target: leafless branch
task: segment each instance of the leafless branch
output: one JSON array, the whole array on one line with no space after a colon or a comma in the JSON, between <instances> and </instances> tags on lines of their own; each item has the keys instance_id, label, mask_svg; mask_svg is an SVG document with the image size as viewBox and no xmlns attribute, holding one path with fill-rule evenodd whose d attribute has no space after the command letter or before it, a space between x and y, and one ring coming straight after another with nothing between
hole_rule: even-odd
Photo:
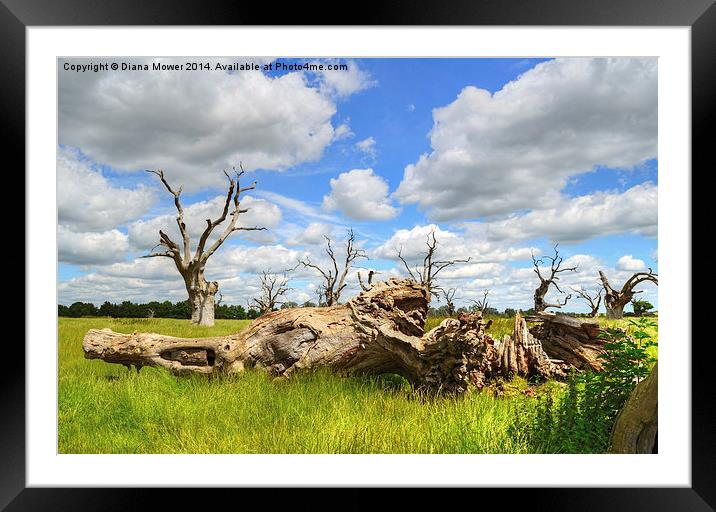
<instances>
[{"instance_id":1,"label":"leafless branch","mask_svg":"<svg viewBox=\"0 0 716 512\"><path fill-rule=\"evenodd\" d=\"M597 314L601 303L603 290L604 289L598 288L593 291L587 290L583 288L578 288L570 287L574 293L576 293L578 297L584 300L589 305L590 309L590 316L594 318Z\"/></svg>"},{"instance_id":2,"label":"leafless branch","mask_svg":"<svg viewBox=\"0 0 716 512\"><path fill-rule=\"evenodd\" d=\"M483 291L483 298L478 300L473 300L473 302L481 312L484 315L489 305L487 299L490 291L491 290L487 289Z\"/></svg>"},{"instance_id":3,"label":"leafless branch","mask_svg":"<svg viewBox=\"0 0 716 512\"><path fill-rule=\"evenodd\" d=\"M441 288L435 288L441 294L444 299L446 303L447 312L449 317L455 316L455 311L454 299L457 289L455 288L447 288L449 289ZM440 297L437 298L440 300Z\"/></svg>"},{"instance_id":4,"label":"leafless branch","mask_svg":"<svg viewBox=\"0 0 716 512\"><path fill-rule=\"evenodd\" d=\"M466 263L470 261L470 258L464 259L442 260L435 260L435 254L438 244L434 228L427 236L426 245L427 249L424 254L422 265L410 266L402 253L402 245L399 249L397 255L406 269L411 279L428 289L431 295L439 298L439 288L435 282L435 279L442 270L458 263Z\"/></svg>"},{"instance_id":5,"label":"leafless branch","mask_svg":"<svg viewBox=\"0 0 716 512\"><path fill-rule=\"evenodd\" d=\"M360 272L357 272L358 279L361 287L364 291L369 291L372 287L373 276L380 273L373 270L369 270L368 275L367 284L364 283Z\"/></svg>"},{"instance_id":6,"label":"leafless branch","mask_svg":"<svg viewBox=\"0 0 716 512\"><path fill-rule=\"evenodd\" d=\"M323 268L318 265L311 262L310 258L299 259L298 263L306 268L311 268L318 271L323 278L323 282L320 288L322 290L323 302L326 306L331 306L337 303L340 299L341 294L347 285L346 280L348 274L353 265L354 261L359 258L368 258L364 250L357 248L355 244L356 238L353 230L349 228L345 242L345 256L342 261L342 270L339 268L338 257L333 247L331 237L324 235L326 242L325 250L329 259L328 268Z\"/></svg>"},{"instance_id":7,"label":"leafless branch","mask_svg":"<svg viewBox=\"0 0 716 512\"><path fill-rule=\"evenodd\" d=\"M280 275L275 274L268 270L263 270L260 278L261 286L261 296L252 300L258 307L262 315L273 310L276 306L283 303L279 298L284 296L290 289L288 285L289 280L288 276L284 273Z\"/></svg>"}]
</instances>

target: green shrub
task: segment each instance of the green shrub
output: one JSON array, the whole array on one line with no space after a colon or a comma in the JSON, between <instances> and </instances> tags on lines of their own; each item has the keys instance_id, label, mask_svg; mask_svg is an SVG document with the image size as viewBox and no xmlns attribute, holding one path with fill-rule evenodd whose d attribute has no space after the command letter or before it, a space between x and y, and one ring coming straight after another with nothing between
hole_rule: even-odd
<instances>
[{"instance_id":1,"label":"green shrub","mask_svg":"<svg viewBox=\"0 0 716 512\"><path fill-rule=\"evenodd\" d=\"M629 321L635 331L630 335L623 329L607 328L603 334L605 352L601 355L603 368L601 372L585 371L572 373L564 387L558 390L547 390L536 399L532 407L528 407L519 412L511 428L514 433L527 438L534 451L540 453L602 453L607 450L610 434L617 415L637 383L647 377L656 359L651 354L650 347L657 346L647 330L656 326L648 317Z\"/></svg>"}]
</instances>

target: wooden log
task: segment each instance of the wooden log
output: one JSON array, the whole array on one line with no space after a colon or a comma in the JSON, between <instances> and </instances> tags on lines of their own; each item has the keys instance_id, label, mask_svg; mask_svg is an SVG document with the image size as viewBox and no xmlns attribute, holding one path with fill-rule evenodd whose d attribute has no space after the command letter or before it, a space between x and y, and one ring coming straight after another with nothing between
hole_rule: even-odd
<instances>
[{"instance_id":1,"label":"wooden log","mask_svg":"<svg viewBox=\"0 0 716 512\"><path fill-rule=\"evenodd\" d=\"M604 342L598 335L603 332L598 323L564 315L543 312L527 318L531 320L541 322L530 329L531 334L540 341L544 350L550 357L563 360L569 366L581 370L589 368L595 371L602 371L602 362L599 356L604 352Z\"/></svg>"},{"instance_id":2,"label":"wooden log","mask_svg":"<svg viewBox=\"0 0 716 512\"><path fill-rule=\"evenodd\" d=\"M137 367L152 366L164 368L177 375L192 373L208 374L235 373L251 367L265 370L278 377L288 377L296 371L326 367L343 374L392 373L402 375L417 387L435 391L462 393L473 387L480 388L496 378L517 375L548 378L564 376L567 365L591 358L591 350L572 342L552 342L559 349L552 352L544 349L546 341L530 331L521 315L516 315L513 334L496 341L485 331L489 325L479 313L461 315L459 319L447 319L429 332L424 332L429 299L429 290L412 280L391 279L386 282L377 283L345 304L327 307L285 309L261 316L243 331L227 336L193 339L184 339L150 333L119 334L108 329L88 331L83 341L84 357Z\"/></svg>"}]
</instances>

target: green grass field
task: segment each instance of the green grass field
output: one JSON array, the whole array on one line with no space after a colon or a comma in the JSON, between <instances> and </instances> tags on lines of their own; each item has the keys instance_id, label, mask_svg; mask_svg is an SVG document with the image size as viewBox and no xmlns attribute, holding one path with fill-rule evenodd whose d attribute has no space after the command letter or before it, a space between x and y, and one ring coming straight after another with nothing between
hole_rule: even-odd
<instances>
[{"instance_id":1,"label":"green grass field","mask_svg":"<svg viewBox=\"0 0 716 512\"><path fill-rule=\"evenodd\" d=\"M460 398L422 399L400 376L340 377L324 372L305 373L286 381L274 381L261 371L248 371L236 376L210 379L200 376L177 378L162 370L145 367L140 373L98 360L84 360L81 340L88 329L108 327L119 332L148 331L183 337L223 335L235 332L247 326L250 321L218 320L213 328L192 326L188 320L155 319L59 318L59 369L58 428L60 453L540 453L544 448L533 446L507 432L517 412L531 406L535 399L522 392L531 385L521 378L505 384L501 397L487 390ZM494 337L512 332L512 319L496 318L490 331ZM537 387L538 391L550 391L561 384L550 383ZM600 320L601 324L626 326L626 322ZM440 319L431 319L427 328L436 326Z\"/></svg>"}]
</instances>

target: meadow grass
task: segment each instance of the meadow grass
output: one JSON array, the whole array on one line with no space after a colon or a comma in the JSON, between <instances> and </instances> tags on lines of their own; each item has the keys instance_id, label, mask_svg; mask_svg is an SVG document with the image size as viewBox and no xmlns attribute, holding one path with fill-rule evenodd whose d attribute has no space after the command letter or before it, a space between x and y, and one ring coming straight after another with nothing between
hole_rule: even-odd
<instances>
[{"instance_id":1,"label":"meadow grass","mask_svg":"<svg viewBox=\"0 0 716 512\"><path fill-rule=\"evenodd\" d=\"M242 374L209 379L202 376L176 377L161 369L145 368L138 373L125 367L83 358L82 339L88 329L108 327L119 332L148 331L183 337L217 336L233 333L247 326L250 321L218 320L213 328L194 326L187 320L157 319L59 318L58 449L60 453L536 453L544 450L509 431L517 412L533 405L534 399L522 392L531 384L518 378L504 384L501 396L485 391L458 398L427 398L416 393L404 379L393 375L374 377L340 377L323 370L299 374L286 381L276 381L262 371L247 371ZM512 320L497 318L490 330L495 337L511 332ZM542 391L554 389L557 382L539 386Z\"/></svg>"}]
</instances>

